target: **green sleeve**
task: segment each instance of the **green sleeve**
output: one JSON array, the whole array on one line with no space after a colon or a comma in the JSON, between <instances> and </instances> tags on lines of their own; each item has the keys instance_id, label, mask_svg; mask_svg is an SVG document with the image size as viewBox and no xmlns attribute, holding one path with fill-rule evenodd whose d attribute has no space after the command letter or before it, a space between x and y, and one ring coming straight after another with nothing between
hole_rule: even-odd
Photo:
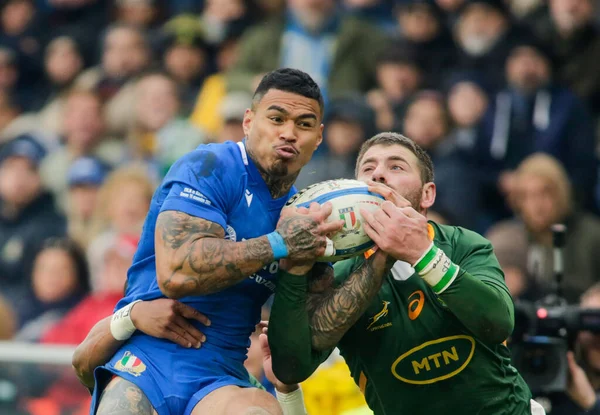
<instances>
[{"instance_id":1,"label":"green sleeve","mask_svg":"<svg viewBox=\"0 0 600 415\"><path fill-rule=\"evenodd\" d=\"M493 344L500 344L509 337L514 327L514 304L504 281L504 275L496 258L491 243L479 235L459 228L454 244L452 261L460 267L459 274L451 285L443 292L439 296L456 317L460 320L462 324L484 343Z\"/></svg>"},{"instance_id":2,"label":"green sleeve","mask_svg":"<svg viewBox=\"0 0 600 415\"><path fill-rule=\"evenodd\" d=\"M330 354L332 350L319 352L312 349L311 333L306 305L308 294L307 276L299 276L280 271L278 277L277 287L271 311L269 322L268 337L271 350L273 371L276 377L285 384L299 383L307 379Z\"/></svg>"}]
</instances>

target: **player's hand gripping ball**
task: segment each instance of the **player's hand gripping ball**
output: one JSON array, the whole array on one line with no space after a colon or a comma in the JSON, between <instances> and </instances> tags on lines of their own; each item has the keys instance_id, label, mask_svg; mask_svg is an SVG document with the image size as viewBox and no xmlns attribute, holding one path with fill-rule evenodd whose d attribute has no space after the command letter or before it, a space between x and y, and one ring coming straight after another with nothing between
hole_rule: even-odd
<instances>
[{"instance_id":1,"label":"player's hand gripping ball","mask_svg":"<svg viewBox=\"0 0 600 415\"><path fill-rule=\"evenodd\" d=\"M304 207L308 208L311 203L315 202L321 205L327 202L332 203L333 209L327 221L344 220L344 226L340 231L331 236L325 255L317 260L320 262L333 262L359 255L363 253L374 246L373 242L365 232L363 225L364 221L360 213L360 209L365 209L369 211L375 211L385 199L380 195L369 191L367 184L360 181L347 179L337 179L314 184L300 191L287 202L286 206Z\"/></svg>"}]
</instances>

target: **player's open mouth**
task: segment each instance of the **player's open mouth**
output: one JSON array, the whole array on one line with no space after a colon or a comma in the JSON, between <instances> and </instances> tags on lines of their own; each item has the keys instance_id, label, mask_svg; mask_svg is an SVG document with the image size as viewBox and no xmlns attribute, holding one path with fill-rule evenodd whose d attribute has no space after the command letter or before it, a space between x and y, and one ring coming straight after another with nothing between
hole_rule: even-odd
<instances>
[{"instance_id":1,"label":"player's open mouth","mask_svg":"<svg viewBox=\"0 0 600 415\"><path fill-rule=\"evenodd\" d=\"M291 159L296 157L298 153L296 149L295 148L291 146L286 145L284 146L276 147L275 149L276 153L282 158L285 159Z\"/></svg>"}]
</instances>

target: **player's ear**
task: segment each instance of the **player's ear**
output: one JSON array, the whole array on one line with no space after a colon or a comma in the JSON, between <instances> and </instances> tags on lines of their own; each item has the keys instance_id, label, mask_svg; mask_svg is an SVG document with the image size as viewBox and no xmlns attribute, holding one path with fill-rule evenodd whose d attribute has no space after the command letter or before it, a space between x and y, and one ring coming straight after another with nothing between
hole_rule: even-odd
<instances>
[{"instance_id":1,"label":"player's ear","mask_svg":"<svg viewBox=\"0 0 600 415\"><path fill-rule=\"evenodd\" d=\"M250 130L251 130L254 116L254 112L252 109L248 108L245 112L242 124L243 124L243 128L244 134L247 138L249 136Z\"/></svg>"},{"instance_id":2,"label":"player's ear","mask_svg":"<svg viewBox=\"0 0 600 415\"><path fill-rule=\"evenodd\" d=\"M433 182L429 182L424 185L422 191L421 200L420 205L421 209L426 210L430 208L434 204L436 196L436 187Z\"/></svg>"},{"instance_id":3,"label":"player's ear","mask_svg":"<svg viewBox=\"0 0 600 415\"><path fill-rule=\"evenodd\" d=\"M323 140L323 136L324 126L322 123L319 128L319 133L315 146L315 150L317 149L320 144L321 144Z\"/></svg>"}]
</instances>

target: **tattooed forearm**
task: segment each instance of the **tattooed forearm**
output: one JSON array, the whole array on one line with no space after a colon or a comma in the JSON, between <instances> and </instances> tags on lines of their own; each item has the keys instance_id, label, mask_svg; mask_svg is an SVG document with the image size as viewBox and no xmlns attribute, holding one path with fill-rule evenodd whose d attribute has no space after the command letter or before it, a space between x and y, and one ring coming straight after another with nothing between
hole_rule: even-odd
<instances>
[{"instance_id":1,"label":"tattooed forearm","mask_svg":"<svg viewBox=\"0 0 600 415\"><path fill-rule=\"evenodd\" d=\"M131 382L121 378L114 378L107 386L100 398L100 403L96 415L156 415L157 413L152 406L150 402L140 388Z\"/></svg>"},{"instance_id":2,"label":"tattooed forearm","mask_svg":"<svg viewBox=\"0 0 600 415\"><path fill-rule=\"evenodd\" d=\"M158 279L161 290L169 297L178 298L190 295L202 295L217 292L237 283L256 272L274 260L270 244L266 236L239 242L225 240L223 228L215 223L174 211L165 211L160 214L157 221L155 235L156 262Z\"/></svg>"},{"instance_id":3,"label":"tattooed forearm","mask_svg":"<svg viewBox=\"0 0 600 415\"><path fill-rule=\"evenodd\" d=\"M326 280L333 281L333 271L331 270L328 275L321 277L316 287L308 286L311 292L307 301L307 306L310 322L313 347L317 350L326 350L336 346L339 341L364 312L380 288L386 271L385 267L374 266L373 261L367 260L338 288L326 288L327 286L332 287L332 282L327 284Z\"/></svg>"}]
</instances>

